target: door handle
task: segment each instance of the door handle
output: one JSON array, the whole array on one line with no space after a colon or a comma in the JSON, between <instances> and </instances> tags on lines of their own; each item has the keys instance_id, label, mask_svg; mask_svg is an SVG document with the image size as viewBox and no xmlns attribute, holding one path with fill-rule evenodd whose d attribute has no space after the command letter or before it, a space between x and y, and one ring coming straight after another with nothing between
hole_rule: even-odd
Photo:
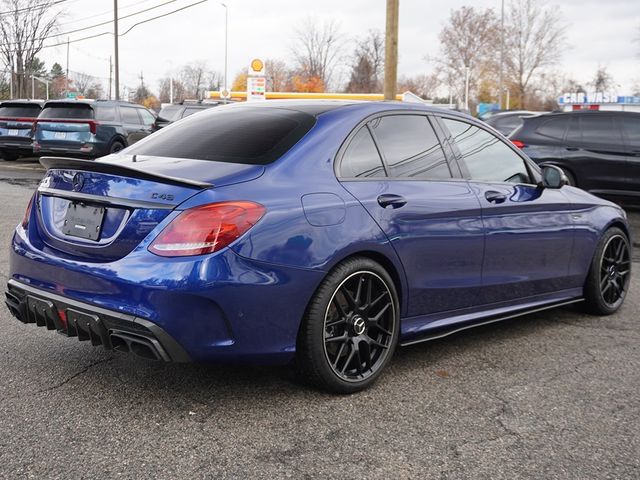
<instances>
[{"instance_id":1,"label":"door handle","mask_svg":"<svg viewBox=\"0 0 640 480\"><path fill-rule=\"evenodd\" d=\"M498 204L503 203L507 198L507 194L502 193L497 191L490 191L492 190L485 192L485 197L487 201Z\"/></svg>"},{"instance_id":2,"label":"door handle","mask_svg":"<svg viewBox=\"0 0 640 480\"><path fill-rule=\"evenodd\" d=\"M377 200L379 205L384 208L389 208L396 209L404 206L407 202L405 198L399 195L391 194L385 194L378 196Z\"/></svg>"},{"instance_id":3,"label":"door handle","mask_svg":"<svg viewBox=\"0 0 640 480\"><path fill-rule=\"evenodd\" d=\"M569 151L577 151L580 149L576 147L566 147L566 150Z\"/></svg>"}]
</instances>

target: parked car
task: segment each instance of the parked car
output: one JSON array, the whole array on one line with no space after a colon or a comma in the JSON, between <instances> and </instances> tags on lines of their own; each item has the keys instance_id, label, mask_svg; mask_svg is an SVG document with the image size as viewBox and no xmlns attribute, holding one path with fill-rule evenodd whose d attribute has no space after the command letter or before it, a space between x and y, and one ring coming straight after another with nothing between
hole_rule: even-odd
<instances>
[{"instance_id":1,"label":"parked car","mask_svg":"<svg viewBox=\"0 0 640 480\"><path fill-rule=\"evenodd\" d=\"M157 123L158 128L162 128L178 120L207 109L221 105L224 102L209 101L204 102L183 102L167 105L162 108L158 114Z\"/></svg>"},{"instance_id":2,"label":"parked car","mask_svg":"<svg viewBox=\"0 0 640 480\"><path fill-rule=\"evenodd\" d=\"M95 158L119 151L156 131L156 117L151 111L139 105L123 101L81 100L56 100L46 102L36 122L33 140L33 152L39 155L59 155L86 158Z\"/></svg>"},{"instance_id":3,"label":"parked car","mask_svg":"<svg viewBox=\"0 0 640 480\"><path fill-rule=\"evenodd\" d=\"M524 111L507 111L495 114L484 120L488 124L504 135L507 136L517 128L522 125L523 118L543 113L544 112Z\"/></svg>"},{"instance_id":4,"label":"parked car","mask_svg":"<svg viewBox=\"0 0 640 480\"><path fill-rule=\"evenodd\" d=\"M577 186L594 194L615 197L640 198L640 114L628 112L582 111L574 112L555 113L524 119L524 124L510 135L511 140L537 164L553 164L562 168L571 185Z\"/></svg>"},{"instance_id":5,"label":"parked car","mask_svg":"<svg viewBox=\"0 0 640 480\"><path fill-rule=\"evenodd\" d=\"M21 156L32 156L32 130L34 121L40 113L43 102L31 100L11 100L9 101L3 101L0 105L0 158L11 161L15 160Z\"/></svg>"},{"instance_id":6,"label":"parked car","mask_svg":"<svg viewBox=\"0 0 640 480\"><path fill-rule=\"evenodd\" d=\"M539 168L518 149L481 122L461 114L419 104L375 103L270 101L212 109L179 122L114 155L95 161L43 157L47 172L16 229L11 247L7 304L15 317L103 347L167 361L248 361L266 363L297 362L304 378L322 388L347 394L370 386L386 367L396 347L437 338L463 329L582 300L593 314L615 313L626 297L630 275L629 227L621 207L566 184L559 167Z\"/></svg>"}]
</instances>

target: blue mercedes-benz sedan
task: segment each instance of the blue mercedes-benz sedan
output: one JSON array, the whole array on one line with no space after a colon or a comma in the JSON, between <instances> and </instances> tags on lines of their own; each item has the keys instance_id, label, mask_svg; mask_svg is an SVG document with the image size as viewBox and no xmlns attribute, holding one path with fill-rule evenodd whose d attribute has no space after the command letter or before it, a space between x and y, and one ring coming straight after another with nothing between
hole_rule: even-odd
<instances>
[{"instance_id":1,"label":"blue mercedes-benz sedan","mask_svg":"<svg viewBox=\"0 0 640 480\"><path fill-rule=\"evenodd\" d=\"M13 237L6 302L14 317L102 347L166 361L242 361L283 364L294 360L304 378L324 389L347 394L367 387L379 377L398 346L440 337L467 328L573 302L584 302L589 311L600 316L615 312L623 303L630 281L630 238L625 213L618 206L567 185L561 170L554 166L539 167L492 128L465 115L423 105L398 103L272 101L221 106L186 118L116 154L94 161L47 157L40 160L48 170Z\"/></svg>"}]
</instances>

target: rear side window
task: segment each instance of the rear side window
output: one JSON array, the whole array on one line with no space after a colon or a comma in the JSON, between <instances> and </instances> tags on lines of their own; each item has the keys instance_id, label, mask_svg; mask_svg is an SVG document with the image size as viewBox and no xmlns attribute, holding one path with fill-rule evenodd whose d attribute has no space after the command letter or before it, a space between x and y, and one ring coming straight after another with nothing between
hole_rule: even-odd
<instances>
[{"instance_id":1,"label":"rear side window","mask_svg":"<svg viewBox=\"0 0 640 480\"><path fill-rule=\"evenodd\" d=\"M453 142L458 149L466 166L472 180L496 182L523 183L530 183L530 177L523 159L497 137L492 134L473 125L458 120L443 119L444 123L452 135Z\"/></svg>"},{"instance_id":2,"label":"rear side window","mask_svg":"<svg viewBox=\"0 0 640 480\"><path fill-rule=\"evenodd\" d=\"M49 105L44 108L38 118L59 119L94 119L94 111L91 106L83 104L61 104L59 105Z\"/></svg>"},{"instance_id":3,"label":"rear side window","mask_svg":"<svg viewBox=\"0 0 640 480\"><path fill-rule=\"evenodd\" d=\"M640 116L620 116L619 120L622 126L622 129L626 137L627 144L634 149L640 149Z\"/></svg>"},{"instance_id":4,"label":"rear side window","mask_svg":"<svg viewBox=\"0 0 640 480\"><path fill-rule=\"evenodd\" d=\"M3 105L0 109L0 117L31 118L36 118L40 112L41 108L37 105Z\"/></svg>"},{"instance_id":5,"label":"rear side window","mask_svg":"<svg viewBox=\"0 0 640 480\"><path fill-rule=\"evenodd\" d=\"M602 144L622 146L622 134L616 126L614 117L610 115L600 115L598 112L593 114L576 116L572 124L567 137L568 142L584 144Z\"/></svg>"},{"instance_id":6,"label":"rear side window","mask_svg":"<svg viewBox=\"0 0 640 480\"><path fill-rule=\"evenodd\" d=\"M164 128L127 149L128 153L133 154L208 160L249 164L265 164L273 162L285 153L309 131L315 123L315 117L302 112L273 107L254 107L242 105L209 109L201 114L190 117Z\"/></svg>"},{"instance_id":7,"label":"rear side window","mask_svg":"<svg viewBox=\"0 0 640 480\"><path fill-rule=\"evenodd\" d=\"M170 121L175 121L179 119L181 111L183 107L180 105L169 105L163 108L162 108L159 114L160 118Z\"/></svg>"},{"instance_id":8,"label":"rear side window","mask_svg":"<svg viewBox=\"0 0 640 480\"><path fill-rule=\"evenodd\" d=\"M188 107L185 110L184 114L183 112L183 118L205 110L204 108L200 108Z\"/></svg>"},{"instance_id":9,"label":"rear side window","mask_svg":"<svg viewBox=\"0 0 640 480\"><path fill-rule=\"evenodd\" d=\"M451 178L451 174L442 148L430 123L426 116L414 115L394 115L379 118L370 122L370 127L383 154L391 176L430 179L436 179Z\"/></svg>"},{"instance_id":10,"label":"rear side window","mask_svg":"<svg viewBox=\"0 0 640 480\"><path fill-rule=\"evenodd\" d=\"M95 116L96 120L104 121L107 122L112 121L116 121L116 111L115 106L109 105L100 105L95 108Z\"/></svg>"},{"instance_id":11,"label":"rear side window","mask_svg":"<svg viewBox=\"0 0 640 480\"><path fill-rule=\"evenodd\" d=\"M128 124L141 124L141 121L136 110L136 108L132 107L125 107L121 106L120 109L121 114L123 123Z\"/></svg>"},{"instance_id":12,"label":"rear side window","mask_svg":"<svg viewBox=\"0 0 640 480\"><path fill-rule=\"evenodd\" d=\"M567 116L560 116L558 117L553 117L546 120L542 120L540 124L535 130L537 134L551 138L558 139L562 140L568 127L571 119Z\"/></svg>"},{"instance_id":13,"label":"rear side window","mask_svg":"<svg viewBox=\"0 0 640 480\"><path fill-rule=\"evenodd\" d=\"M342 158L340 166L340 176L347 178L385 177L386 176L380 156L369 131L366 126L360 129L352 139L347 148Z\"/></svg>"}]
</instances>

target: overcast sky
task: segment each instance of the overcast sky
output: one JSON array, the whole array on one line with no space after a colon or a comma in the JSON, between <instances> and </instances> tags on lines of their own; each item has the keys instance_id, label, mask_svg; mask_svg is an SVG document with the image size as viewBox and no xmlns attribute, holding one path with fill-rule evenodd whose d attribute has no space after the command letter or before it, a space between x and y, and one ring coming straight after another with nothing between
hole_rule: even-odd
<instances>
[{"instance_id":1,"label":"overcast sky","mask_svg":"<svg viewBox=\"0 0 640 480\"><path fill-rule=\"evenodd\" d=\"M307 17L336 19L347 37L355 37L373 29L384 30L386 0L226 0L229 10L229 81L255 57L280 58L291 61L290 48L295 31ZM556 68L579 81L588 82L599 65L606 66L619 86L619 93L627 93L635 82L640 82L640 41L640 0L551 0L549 4L566 25L566 38L561 61ZM120 40L121 83L132 88L138 84L141 71L152 90L157 91L159 78L191 61L205 60L211 68L222 72L224 68L224 9L218 0L209 1L161 19L138 26ZM433 65L427 58L437 56L439 49L438 35L452 10L464 5L496 9L499 14L500 0L438 0L400 0L399 75L410 75L432 71ZM109 76L109 56L113 54L113 36L107 35L94 39L70 44L70 71L81 71L104 78L105 87ZM60 32L66 32L112 19L113 0L70 0L66 3L68 15L60 20ZM166 6L120 21L121 33L136 22L194 3L198 0L175 0ZM120 17L164 3L170 0L119 0ZM65 67L67 47L55 47L43 51L41 55L48 67L56 60ZM110 25L68 35L72 39L109 31Z\"/></svg>"}]
</instances>

